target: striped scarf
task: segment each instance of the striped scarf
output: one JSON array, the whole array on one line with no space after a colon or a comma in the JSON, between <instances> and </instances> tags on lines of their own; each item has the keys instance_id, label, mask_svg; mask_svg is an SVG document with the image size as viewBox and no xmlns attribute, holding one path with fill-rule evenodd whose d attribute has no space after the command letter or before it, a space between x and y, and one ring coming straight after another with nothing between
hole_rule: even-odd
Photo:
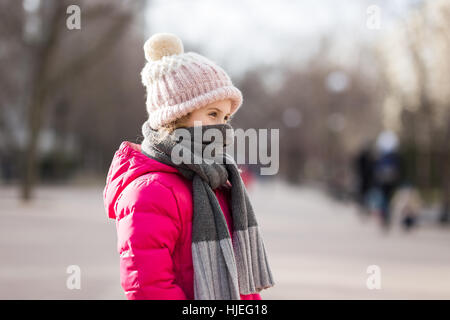
<instances>
[{"instance_id":1,"label":"striped scarf","mask_svg":"<svg viewBox=\"0 0 450 320\"><path fill-rule=\"evenodd\" d=\"M142 154L161 162L176 167L183 176L192 180L193 197L192 253L194 272L194 295L196 300L240 300L240 294L246 295L259 292L274 285L273 279L262 238L260 234L256 218L236 163L232 157L223 151L234 139L234 131L230 124L210 125L175 129L170 135L162 136L160 132L151 128L147 121L142 128L144 139L141 145ZM231 237L222 210L213 190L218 187L227 183L228 179L231 184L231 209L233 224L233 237ZM214 132L214 139L205 137L204 132L210 129ZM209 157L205 155L206 147L213 151ZM184 161L179 158L174 162L175 155L183 156Z\"/></svg>"}]
</instances>

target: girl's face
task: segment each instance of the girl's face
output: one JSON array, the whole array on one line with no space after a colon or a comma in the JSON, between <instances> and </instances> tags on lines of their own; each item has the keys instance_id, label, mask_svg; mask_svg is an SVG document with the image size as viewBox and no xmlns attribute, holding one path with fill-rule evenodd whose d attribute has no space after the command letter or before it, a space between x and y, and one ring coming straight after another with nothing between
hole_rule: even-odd
<instances>
[{"instance_id":1,"label":"girl's face","mask_svg":"<svg viewBox=\"0 0 450 320\"><path fill-rule=\"evenodd\" d=\"M194 127L194 121L201 121L202 126L206 125L223 124L229 121L232 103L230 99L226 99L224 100L216 101L201 108L195 110L191 112L189 116L182 124L183 126L190 127Z\"/></svg>"}]
</instances>

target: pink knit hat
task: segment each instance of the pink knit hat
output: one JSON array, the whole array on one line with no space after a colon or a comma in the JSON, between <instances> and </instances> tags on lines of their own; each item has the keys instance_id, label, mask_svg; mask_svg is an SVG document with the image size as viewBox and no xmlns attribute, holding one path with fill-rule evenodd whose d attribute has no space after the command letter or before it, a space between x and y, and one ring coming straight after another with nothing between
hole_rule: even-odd
<instances>
[{"instance_id":1,"label":"pink knit hat","mask_svg":"<svg viewBox=\"0 0 450 320\"><path fill-rule=\"evenodd\" d=\"M146 107L149 117L149 123L152 128L156 129L177 119L194 110L216 101L227 99L232 100L231 114L235 113L242 104L242 92L233 85L231 80L223 69L210 60L199 54L192 52L184 53L183 43L176 35L168 33L156 33L144 43L144 51L147 62L141 73L142 82L147 91Z\"/></svg>"}]
</instances>

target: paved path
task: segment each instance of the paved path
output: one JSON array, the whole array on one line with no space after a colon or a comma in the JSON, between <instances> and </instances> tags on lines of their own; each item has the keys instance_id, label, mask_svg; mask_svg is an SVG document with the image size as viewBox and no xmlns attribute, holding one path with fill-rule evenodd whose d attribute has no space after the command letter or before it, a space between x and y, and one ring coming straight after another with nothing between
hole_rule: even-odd
<instances>
[{"instance_id":1,"label":"paved path","mask_svg":"<svg viewBox=\"0 0 450 320\"><path fill-rule=\"evenodd\" d=\"M410 234L405 234L398 229L387 235L381 232L373 219L362 220L351 205L335 202L316 190L304 187L291 187L281 183L263 182L252 186L250 193L260 224L276 282L276 287L262 292L263 299L433 299L450 299L450 231L431 227L423 227ZM113 221L106 218L101 197L102 187L73 187L40 187L37 193L37 199L30 205L23 205L17 200L17 189L0 187L0 299L124 299L119 282L115 227ZM66 286L67 275L66 268L70 265L78 265L81 269L81 290L69 290ZM371 265L379 265L381 273L381 290L370 290L366 287L367 269Z\"/></svg>"}]
</instances>

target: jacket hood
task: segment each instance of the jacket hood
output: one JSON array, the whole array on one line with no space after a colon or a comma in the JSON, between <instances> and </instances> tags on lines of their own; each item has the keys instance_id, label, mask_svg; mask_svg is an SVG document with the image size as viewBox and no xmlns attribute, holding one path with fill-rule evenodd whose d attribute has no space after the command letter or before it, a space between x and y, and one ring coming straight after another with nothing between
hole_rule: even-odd
<instances>
[{"instance_id":1,"label":"jacket hood","mask_svg":"<svg viewBox=\"0 0 450 320\"><path fill-rule=\"evenodd\" d=\"M180 174L178 170L175 168L152 159L141 153L141 145L127 141L123 141L115 153L110 166L106 180L106 185L103 192L103 199L106 212L110 218L115 219L116 216L114 208L118 197L125 188L137 178L145 174L152 172L168 172Z\"/></svg>"}]
</instances>

